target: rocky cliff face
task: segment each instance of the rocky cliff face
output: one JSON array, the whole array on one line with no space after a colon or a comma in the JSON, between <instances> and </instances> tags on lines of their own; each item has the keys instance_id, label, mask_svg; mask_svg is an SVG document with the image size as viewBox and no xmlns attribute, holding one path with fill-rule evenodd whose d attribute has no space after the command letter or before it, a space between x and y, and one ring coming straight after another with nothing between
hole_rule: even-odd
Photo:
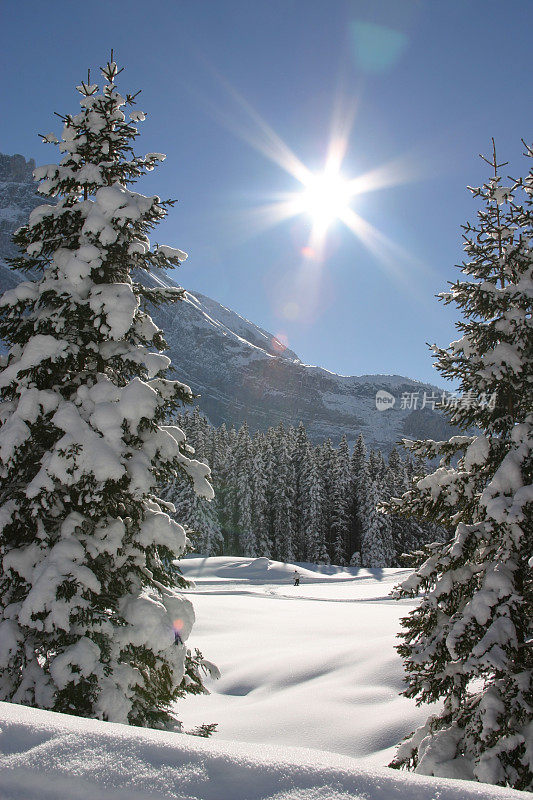
<instances>
[{"instance_id":1,"label":"rocky cliff face","mask_svg":"<svg viewBox=\"0 0 533 800\"><path fill-rule=\"evenodd\" d=\"M35 168L35 162L32 158L28 161L21 155L8 156L0 153L0 258L12 257L16 255L16 251L11 241L11 237L14 231L28 220L29 213L37 206L44 202L43 197L36 194L36 187L31 174Z\"/></svg>"},{"instance_id":2,"label":"rocky cliff face","mask_svg":"<svg viewBox=\"0 0 533 800\"><path fill-rule=\"evenodd\" d=\"M415 438L419 435L440 439L451 435L452 429L441 415L428 407L421 409L425 393L427 399L439 393L436 388L401 376L379 375L341 376L319 367L306 365L290 350L282 351L273 336L235 313L197 292L187 292L184 301L154 312L155 321L164 330L171 358L180 379L185 380L199 396L198 405L214 424L241 424L246 420L251 430L263 430L280 422L295 425L302 420L311 438L318 443L329 437L337 442L344 433L352 444L361 431L370 447L378 447L387 453L401 437ZM392 396L396 402L385 410L375 399L379 391ZM150 282L175 285L167 275L150 276ZM407 407L402 408L402 396L408 397Z\"/></svg>"},{"instance_id":3,"label":"rocky cliff face","mask_svg":"<svg viewBox=\"0 0 533 800\"><path fill-rule=\"evenodd\" d=\"M251 430L263 430L280 422L295 425L302 419L311 438L318 442L330 437L337 442L344 433L352 443L362 431L369 446L388 451L401 436L415 437L421 435L444 439L451 430L441 415L428 408L419 411L425 393L430 396L435 388L404 377L386 375L340 376L319 367L303 364L294 352L283 348L274 336L211 299L196 292L188 292L182 302L154 311L154 319L164 331L172 361L179 378L188 382L198 397L199 406L214 424L240 424L246 420ZM0 291L4 291L20 279L1 259L16 254L8 236L26 221L31 210L44 200L36 195L31 174L35 164L18 155L9 157L0 154ZM395 404L382 411L375 402L379 390L395 397ZM175 285L167 275L150 275L146 282ZM402 395L409 395L411 407L401 408ZM413 409L415 397L416 395L418 410Z\"/></svg>"}]
</instances>

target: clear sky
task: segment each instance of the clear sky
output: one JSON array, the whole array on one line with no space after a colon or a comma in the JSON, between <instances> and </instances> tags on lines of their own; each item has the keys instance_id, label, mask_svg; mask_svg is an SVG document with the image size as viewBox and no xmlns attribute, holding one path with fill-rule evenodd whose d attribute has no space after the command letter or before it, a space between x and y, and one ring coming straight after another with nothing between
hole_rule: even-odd
<instances>
[{"instance_id":1,"label":"clear sky","mask_svg":"<svg viewBox=\"0 0 533 800\"><path fill-rule=\"evenodd\" d=\"M167 153L167 161L139 185L140 191L180 200L154 239L187 250L189 259L176 276L185 288L201 291L286 340L304 361L344 374L393 373L443 384L432 365L426 341L446 345L455 335L456 308L445 308L433 298L457 272L452 266L462 258L460 225L474 216L476 207L465 187L482 182L488 174L477 154L488 151L494 135L500 158L509 159L511 175L523 169L521 138L532 139L531 42L533 4L527 0L277 0L52 0L2 0L0 7L0 151L34 157L39 164L56 159L57 150L40 143L36 133L60 132L61 123L52 112L76 113L78 98L73 86L108 58L111 46L120 65L127 67L118 86L125 92L142 88L138 108L148 113L137 150ZM357 234L337 219L316 244L316 220L306 213L280 219L271 212L288 193L301 193L301 167L321 173L332 141L346 144L341 173L347 180L361 177L358 193L349 200Z\"/></svg>"}]
</instances>

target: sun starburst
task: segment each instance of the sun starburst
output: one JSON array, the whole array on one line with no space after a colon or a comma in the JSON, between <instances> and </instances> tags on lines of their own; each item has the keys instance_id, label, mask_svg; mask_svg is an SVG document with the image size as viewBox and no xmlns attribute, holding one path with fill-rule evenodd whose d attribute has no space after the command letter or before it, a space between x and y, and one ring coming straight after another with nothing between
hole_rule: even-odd
<instances>
[{"instance_id":1,"label":"sun starburst","mask_svg":"<svg viewBox=\"0 0 533 800\"><path fill-rule=\"evenodd\" d=\"M287 280L286 295L280 305L280 315L292 320L312 319L318 302L322 272L326 259L328 234L334 223L341 222L358 240L392 279L402 284L411 270L423 268L415 258L362 217L353 207L354 199L364 194L420 179L424 176L423 160L413 152L385 163L363 174L348 177L343 174L343 167L358 107L357 101L346 102L339 92L336 96L331 122L329 142L322 171L314 172L308 168L276 131L266 122L252 105L213 68L208 68L234 107L224 110L203 99L209 113L241 139L283 170L295 180L297 187L291 192L285 192L248 208L242 221L244 238L248 238L297 216L306 216L311 222L308 240L300 249L301 263L294 268L291 280Z\"/></svg>"},{"instance_id":2,"label":"sun starburst","mask_svg":"<svg viewBox=\"0 0 533 800\"><path fill-rule=\"evenodd\" d=\"M295 199L296 211L308 214L314 223L321 227L329 224L336 219L341 218L349 204L351 198L350 183L339 174L326 171L320 174L312 175L310 179L304 183L304 188Z\"/></svg>"}]
</instances>

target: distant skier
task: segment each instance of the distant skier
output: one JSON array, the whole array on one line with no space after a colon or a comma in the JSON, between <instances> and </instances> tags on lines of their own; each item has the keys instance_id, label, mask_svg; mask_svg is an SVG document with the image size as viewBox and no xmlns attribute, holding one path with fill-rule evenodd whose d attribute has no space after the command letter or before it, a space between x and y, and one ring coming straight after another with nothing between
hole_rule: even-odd
<instances>
[{"instance_id":1,"label":"distant skier","mask_svg":"<svg viewBox=\"0 0 533 800\"><path fill-rule=\"evenodd\" d=\"M300 575L297 570L295 570L294 575L294 586L299 586L300 584Z\"/></svg>"}]
</instances>

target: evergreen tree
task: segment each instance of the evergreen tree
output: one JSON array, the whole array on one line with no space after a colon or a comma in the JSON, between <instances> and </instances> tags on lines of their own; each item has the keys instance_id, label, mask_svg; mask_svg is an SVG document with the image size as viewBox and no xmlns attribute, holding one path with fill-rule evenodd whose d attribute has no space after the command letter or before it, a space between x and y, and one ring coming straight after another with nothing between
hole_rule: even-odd
<instances>
[{"instance_id":1,"label":"evergreen tree","mask_svg":"<svg viewBox=\"0 0 533 800\"><path fill-rule=\"evenodd\" d=\"M207 420L202 414L198 406L195 406L192 413L187 415L189 418L187 428L187 434L190 439L196 455L199 460L204 460L206 456L206 428Z\"/></svg>"},{"instance_id":2,"label":"evergreen tree","mask_svg":"<svg viewBox=\"0 0 533 800\"><path fill-rule=\"evenodd\" d=\"M190 479L186 476L181 476L166 488L161 494L166 500L170 500L174 507L173 518L180 522L186 530L187 536L191 541L192 549L196 552L209 557L221 554L223 550L223 537L220 527L216 505L197 494Z\"/></svg>"},{"instance_id":3,"label":"evergreen tree","mask_svg":"<svg viewBox=\"0 0 533 800\"><path fill-rule=\"evenodd\" d=\"M224 422L218 432L217 441L217 457L215 461L216 466L214 472L216 477L215 486L219 520L224 540L224 553L230 555L239 555L238 537L235 528L235 456L236 432L233 427L227 430Z\"/></svg>"},{"instance_id":4,"label":"evergreen tree","mask_svg":"<svg viewBox=\"0 0 533 800\"><path fill-rule=\"evenodd\" d=\"M361 554L362 532L363 528L362 517L360 484L367 457L367 450L363 435L359 434L358 438L354 447L350 463L349 508L350 539L348 549L351 554L350 563L353 567L361 565Z\"/></svg>"},{"instance_id":5,"label":"evergreen tree","mask_svg":"<svg viewBox=\"0 0 533 800\"><path fill-rule=\"evenodd\" d=\"M265 467L265 436L257 433L252 442L251 486L252 490L252 529L255 534L257 556L271 558L272 545L268 533L267 504L267 475Z\"/></svg>"},{"instance_id":6,"label":"evergreen tree","mask_svg":"<svg viewBox=\"0 0 533 800\"><path fill-rule=\"evenodd\" d=\"M382 568L391 566L394 559L394 552L389 518L377 510L380 498L378 485L370 476L368 462L363 469L358 487L358 500L362 523L361 554L362 567L371 568Z\"/></svg>"},{"instance_id":7,"label":"evergreen tree","mask_svg":"<svg viewBox=\"0 0 533 800\"><path fill-rule=\"evenodd\" d=\"M234 527L238 531L240 550L244 556L254 557L258 556L256 539L252 524L252 457L251 442L246 421L239 431L236 444L235 459L235 520Z\"/></svg>"},{"instance_id":8,"label":"evergreen tree","mask_svg":"<svg viewBox=\"0 0 533 800\"><path fill-rule=\"evenodd\" d=\"M215 492L215 503L219 524L222 532L224 543L224 552L226 552L228 521L230 514L228 507L227 498L228 451L227 440L227 430L224 422L219 428L213 428L211 435L210 458L210 462L213 479L213 485Z\"/></svg>"},{"instance_id":9,"label":"evergreen tree","mask_svg":"<svg viewBox=\"0 0 533 800\"><path fill-rule=\"evenodd\" d=\"M361 433L358 437L352 454L351 463L352 480L356 483L362 471L367 459L367 450L363 434Z\"/></svg>"},{"instance_id":10,"label":"evergreen tree","mask_svg":"<svg viewBox=\"0 0 533 800\"><path fill-rule=\"evenodd\" d=\"M389 472L389 481L393 493L398 494L403 494L407 489L409 485L404 463L396 447L394 447L389 455L387 468Z\"/></svg>"},{"instance_id":11,"label":"evergreen tree","mask_svg":"<svg viewBox=\"0 0 533 800\"><path fill-rule=\"evenodd\" d=\"M174 506L173 518L180 522L185 528L193 550L207 556L218 555L222 553L224 543L219 521L217 504L207 500L196 493L193 483L184 475L179 477L162 490L161 494L166 500L170 500ZM179 414L176 418L176 425L186 431L188 446L191 442L194 446L189 453L207 464L206 453L212 454L212 436L215 431L199 410L197 405L192 414ZM212 471L211 478L213 483L215 475Z\"/></svg>"},{"instance_id":12,"label":"evergreen tree","mask_svg":"<svg viewBox=\"0 0 533 800\"><path fill-rule=\"evenodd\" d=\"M533 789L533 753L531 741L533 703L531 631L533 596L529 562L533 541L533 419L532 382L533 338L531 324L533 305L533 172L509 187L501 186L495 152L491 163L495 174L484 186L470 190L482 203L476 223L464 226L467 259L462 266L462 276L441 296L446 303L455 302L465 316L457 325L462 337L445 349L434 347L437 370L460 383L462 402L454 409L445 409L452 423L471 431L474 426L481 433L454 437L446 442L419 442L408 445L416 457L441 458L438 470L417 481L409 492L389 506L391 511L418 515L455 528L452 542L432 548L428 559L398 591L400 598L425 593L420 604L403 621L403 642L398 649L405 660L407 687L404 693L422 703L442 700L443 708L401 745L392 766L407 766L425 774L468 778L520 789Z\"/></svg>"},{"instance_id":13,"label":"evergreen tree","mask_svg":"<svg viewBox=\"0 0 533 800\"><path fill-rule=\"evenodd\" d=\"M307 561L318 564L325 564L329 562L321 521L321 484L316 455L316 451L307 440L301 456L301 473L300 486L302 502L299 519L301 534L301 553L298 558L302 561Z\"/></svg>"},{"instance_id":14,"label":"evergreen tree","mask_svg":"<svg viewBox=\"0 0 533 800\"><path fill-rule=\"evenodd\" d=\"M384 466L384 461L381 452L373 449L370 452L367 463L367 467L370 479L374 482L378 482L381 478Z\"/></svg>"},{"instance_id":15,"label":"evergreen tree","mask_svg":"<svg viewBox=\"0 0 533 800\"><path fill-rule=\"evenodd\" d=\"M193 491L192 501L188 517L183 520L189 529L188 535L196 552L202 553L208 557L222 554L223 548L223 538L214 503L208 501Z\"/></svg>"},{"instance_id":16,"label":"evergreen tree","mask_svg":"<svg viewBox=\"0 0 533 800\"><path fill-rule=\"evenodd\" d=\"M350 540L350 489L351 477L349 448L344 434L337 450L334 465L333 492L332 527L333 543L332 560L334 564L343 565L347 563Z\"/></svg>"},{"instance_id":17,"label":"evergreen tree","mask_svg":"<svg viewBox=\"0 0 533 800\"><path fill-rule=\"evenodd\" d=\"M310 466L311 450L306 430L301 421L293 436L293 446L291 456L293 465L294 481L293 526L293 542L295 558L300 561L306 561L310 534L308 507L309 501L308 492L309 488L308 473Z\"/></svg>"},{"instance_id":18,"label":"evergreen tree","mask_svg":"<svg viewBox=\"0 0 533 800\"><path fill-rule=\"evenodd\" d=\"M396 448L393 448L389 456L387 467L385 471L381 487L380 499L386 501L402 495L408 488L407 476L403 462ZM398 515L388 516L391 538L394 550L392 566L398 566L402 554L415 548L405 544L409 539L409 534L412 529L411 521Z\"/></svg>"},{"instance_id":19,"label":"evergreen tree","mask_svg":"<svg viewBox=\"0 0 533 800\"><path fill-rule=\"evenodd\" d=\"M81 113L65 116L61 142L52 133L44 138L65 153L60 165L52 164L35 170L41 194L59 198L57 204L39 206L13 238L23 254L12 262L15 268L28 271L31 279L6 292L0 300L0 334L10 347L6 366L0 374L0 473L1 477L0 550L4 568L0 581L0 699L70 713L145 726L161 727L174 724L170 707L183 693L203 691L198 669L201 659L189 656L185 646L194 618L191 603L175 591L176 576L168 565L187 545L183 527L169 518L155 488L182 473L190 475L198 492L211 498L208 467L187 457L183 432L167 422L180 403L191 399L189 388L164 376L170 360L156 351L166 348L164 339L144 308L180 298L183 290L151 289L132 281L132 270L172 267L187 257L181 251L163 246L151 250L147 234L166 214L166 203L131 191L126 187L165 157L156 153L137 158L131 148L144 114L133 110L126 119L123 108L134 104L134 96L122 97L116 88L117 65L111 61L101 70L105 83L101 92L96 85L80 84Z\"/></svg>"},{"instance_id":20,"label":"evergreen tree","mask_svg":"<svg viewBox=\"0 0 533 800\"><path fill-rule=\"evenodd\" d=\"M279 561L290 562L294 560L294 550L292 522L293 518L294 478L293 464L289 456L288 439L282 423L276 428L273 442L274 470L272 487L273 511L273 522L274 536L273 541L275 553Z\"/></svg>"},{"instance_id":21,"label":"evergreen tree","mask_svg":"<svg viewBox=\"0 0 533 800\"><path fill-rule=\"evenodd\" d=\"M334 516L335 494L335 479L337 474L336 463L336 452L332 444L331 439L327 439L322 445L317 447L318 471L319 469L321 484L321 512L322 510L321 537L325 542L330 562L334 551L335 535L333 524Z\"/></svg>"},{"instance_id":22,"label":"evergreen tree","mask_svg":"<svg viewBox=\"0 0 533 800\"><path fill-rule=\"evenodd\" d=\"M274 448L275 428L269 428L266 433L262 444L262 453L265 477L265 536L269 546L270 553L273 558L277 558L277 538L275 525L276 493L276 465L274 455Z\"/></svg>"}]
</instances>

